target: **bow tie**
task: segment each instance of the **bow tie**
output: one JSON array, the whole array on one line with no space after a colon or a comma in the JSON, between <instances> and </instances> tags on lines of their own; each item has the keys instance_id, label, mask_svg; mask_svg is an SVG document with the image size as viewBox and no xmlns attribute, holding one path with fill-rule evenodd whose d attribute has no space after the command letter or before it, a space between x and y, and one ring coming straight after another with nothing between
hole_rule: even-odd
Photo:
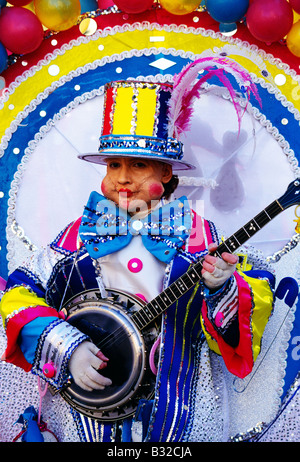
<instances>
[{"instance_id":1,"label":"bow tie","mask_svg":"<svg viewBox=\"0 0 300 462\"><path fill-rule=\"evenodd\" d=\"M127 246L135 235L141 235L143 243L147 250L160 260L166 263L170 262L176 253L178 249L182 247L190 233L191 227L191 212L186 196L181 198L150 211L146 217L140 218L136 215L131 217L126 211L120 208L113 202L96 192L92 192L84 211L79 230L80 237L91 257L96 259L117 251Z\"/></svg>"}]
</instances>

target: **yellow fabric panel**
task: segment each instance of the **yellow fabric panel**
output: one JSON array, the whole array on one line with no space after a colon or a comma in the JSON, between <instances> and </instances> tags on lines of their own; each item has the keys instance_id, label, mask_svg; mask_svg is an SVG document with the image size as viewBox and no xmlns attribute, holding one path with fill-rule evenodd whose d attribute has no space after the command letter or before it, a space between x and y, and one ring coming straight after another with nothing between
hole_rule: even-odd
<instances>
[{"instance_id":1,"label":"yellow fabric panel","mask_svg":"<svg viewBox=\"0 0 300 462\"><path fill-rule=\"evenodd\" d=\"M208 344L209 348L213 351L219 355L221 355L221 353L219 349L218 344L210 335L205 329L205 328L202 316L200 316L200 318L202 329Z\"/></svg>"},{"instance_id":2,"label":"yellow fabric panel","mask_svg":"<svg viewBox=\"0 0 300 462\"><path fill-rule=\"evenodd\" d=\"M239 273L250 286L252 290L253 298L253 309L251 319L252 341L253 357L254 363L261 349L261 341L265 328L273 309L273 294L270 288L267 280L252 278L242 273ZM221 354L217 343L205 329L203 321L201 316L201 325L210 349L218 354Z\"/></svg>"},{"instance_id":3,"label":"yellow fabric panel","mask_svg":"<svg viewBox=\"0 0 300 462\"><path fill-rule=\"evenodd\" d=\"M0 311L4 325L8 316L10 316L13 312L25 307L44 306L49 306L43 298L39 298L37 295L21 285L8 291L4 294L1 300L0 305Z\"/></svg>"},{"instance_id":4,"label":"yellow fabric panel","mask_svg":"<svg viewBox=\"0 0 300 462\"><path fill-rule=\"evenodd\" d=\"M136 135L149 136L154 136L154 125L155 119L157 94L155 89L145 88L143 89L139 89L138 101L137 116L137 120Z\"/></svg>"},{"instance_id":5,"label":"yellow fabric panel","mask_svg":"<svg viewBox=\"0 0 300 462\"><path fill-rule=\"evenodd\" d=\"M271 289L267 280L252 278L242 273L240 274L243 278L250 286L252 290L253 296L253 309L251 322L253 342L253 358L255 362L261 348L261 341L263 334L265 328L273 309L273 294Z\"/></svg>"},{"instance_id":6,"label":"yellow fabric panel","mask_svg":"<svg viewBox=\"0 0 300 462\"><path fill-rule=\"evenodd\" d=\"M122 87L117 88L115 109L113 121L113 126L112 133L117 135L120 134L130 134L132 126L133 118L133 109L132 105L133 101L132 99L134 94L133 89L129 87L126 88Z\"/></svg>"}]
</instances>

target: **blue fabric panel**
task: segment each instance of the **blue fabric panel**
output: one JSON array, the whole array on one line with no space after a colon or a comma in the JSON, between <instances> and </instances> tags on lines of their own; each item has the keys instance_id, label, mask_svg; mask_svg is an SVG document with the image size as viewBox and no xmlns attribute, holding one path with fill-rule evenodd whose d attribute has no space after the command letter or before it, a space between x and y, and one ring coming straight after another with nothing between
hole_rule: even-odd
<instances>
[{"instance_id":1,"label":"blue fabric panel","mask_svg":"<svg viewBox=\"0 0 300 462\"><path fill-rule=\"evenodd\" d=\"M17 285L21 285L30 286L31 289L35 292L38 297L44 298L45 296L45 291L42 286L39 282L37 277L33 274L27 271L26 272L22 271L22 268L19 268L9 275L6 285L6 289L8 289Z\"/></svg>"},{"instance_id":2,"label":"blue fabric panel","mask_svg":"<svg viewBox=\"0 0 300 462\"><path fill-rule=\"evenodd\" d=\"M148 440L152 442L163 441L170 441L170 433L174 441L180 441L186 429L190 417L187 412L187 405L192 403L193 397L190 393L191 387L194 377L194 365L196 360L195 355L194 343L199 339L199 334L201 330L199 313L202 301L202 297L199 290L187 313L186 308L193 289L191 289L179 299L178 310L175 302L167 311L166 320L164 328L165 334L163 355L164 359L162 367L161 375L159 379L158 401L155 405L154 414L150 426ZM186 271L189 265L188 262L177 256L175 257L171 276L170 284ZM172 427L174 414L176 413L175 423Z\"/></svg>"},{"instance_id":3,"label":"blue fabric panel","mask_svg":"<svg viewBox=\"0 0 300 462\"><path fill-rule=\"evenodd\" d=\"M170 95L170 93L164 91L160 93L160 112L159 121L157 129L157 134L158 138L162 138L165 139L167 135L166 124L168 107L167 103L169 99Z\"/></svg>"},{"instance_id":4,"label":"blue fabric panel","mask_svg":"<svg viewBox=\"0 0 300 462\"><path fill-rule=\"evenodd\" d=\"M36 349L38 344L38 341L40 336L44 330L49 324L58 319L55 317L38 317L24 326L21 331L19 337L19 345L27 361L31 364L33 364L35 356Z\"/></svg>"}]
</instances>

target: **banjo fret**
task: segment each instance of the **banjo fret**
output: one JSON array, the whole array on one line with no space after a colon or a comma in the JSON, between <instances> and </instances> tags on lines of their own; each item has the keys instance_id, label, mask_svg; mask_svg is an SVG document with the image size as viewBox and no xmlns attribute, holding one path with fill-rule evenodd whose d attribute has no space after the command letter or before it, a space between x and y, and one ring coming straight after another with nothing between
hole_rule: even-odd
<instances>
[{"instance_id":1,"label":"banjo fret","mask_svg":"<svg viewBox=\"0 0 300 462\"><path fill-rule=\"evenodd\" d=\"M202 262L200 261L191 266L188 271L175 281L166 289L154 299L148 303L136 313L132 314L132 319L137 322L139 328L143 329L151 322L160 315L170 306L197 283L201 278ZM213 254L221 257L223 252L233 252L237 249L279 213L283 210L278 201L274 201L261 212L235 233L219 245Z\"/></svg>"},{"instance_id":2,"label":"banjo fret","mask_svg":"<svg viewBox=\"0 0 300 462\"><path fill-rule=\"evenodd\" d=\"M153 300L145 305L142 309L137 312L133 314L131 318L138 323L138 328L144 328L157 317L160 315L170 306L176 301L185 293L195 285L200 278L195 268L192 268L190 277L189 271L173 283ZM141 313L143 316L141 317Z\"/></svg>"}]
</instances>

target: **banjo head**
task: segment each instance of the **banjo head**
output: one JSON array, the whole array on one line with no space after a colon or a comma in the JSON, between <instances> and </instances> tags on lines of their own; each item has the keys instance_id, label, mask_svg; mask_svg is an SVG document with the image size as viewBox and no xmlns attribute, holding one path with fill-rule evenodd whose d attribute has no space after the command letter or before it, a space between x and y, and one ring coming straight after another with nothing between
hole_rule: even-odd
<instances>
[{"instance_id":1,"label":"banjo head","mask_svg":"<svg viewBox=\"0 0 300 462\"><path fill-rule=\"evenodd\" d=\"M106 421L122 419L134 413L140 399L150 399L153 393L155 382L155 378L148 364L148 350L152 345L158 334L157 326L153 325L141 333L129 316L144 306L144 302L137 297L124 293L116 289L107 290L108 298L102 299L98 290L88 291L81 293L69 301L64 308L67 317L67 321L89 336L92 340L109 359L107 367L98 372L112 380L112 385L102 390L85 391L74 383L67 388L61 391L61 395L72 407L88 417Z\"/></svg>"}]
</instances>

